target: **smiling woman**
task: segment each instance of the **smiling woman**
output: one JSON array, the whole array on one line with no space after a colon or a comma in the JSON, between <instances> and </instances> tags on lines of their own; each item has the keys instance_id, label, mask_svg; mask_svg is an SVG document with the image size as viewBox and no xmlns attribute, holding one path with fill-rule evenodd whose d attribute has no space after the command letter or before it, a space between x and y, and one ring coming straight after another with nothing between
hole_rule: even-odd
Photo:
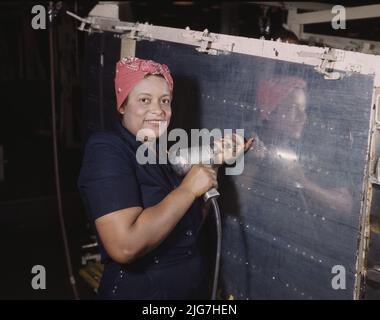
<instances>
[{"instance_id":1,"label":"smiling woman","mask_svg":"<svg viewBox=\"0 0 380 320\"><path fill-rule=\"evenodd\" d=\"M154 134L153 139L162 135L166 130L169 124L171 116L171 92L167 83L162 76L152 75L148 75L135 86L131 91L127 102L122 105L119 111L122 115L122 122L125 127L130 129L131 133L137 136L139 130L150 129Z\"/></svg>"},{"instance_id":2,"label":"smiling woman","mask_svg":"<svg viewBox=\"0 0 380 320\"><path fill-rule=\"evenodd\" d=\"M120 60L116 66L115 88L117 101L117 110L122 116L113 131L92 134L86 144L83 161L78 182L78 186L87 211L96 228L102 256L102 261L105 266L98 293L99 299L196 299L207 298L207 290L206 275L197 241L199 231L208 209L199 198L211 188L217 186L216 171L209 166L195 165L184 178L177 176L168 164L138 164L135 151L146 141L137 139L140 132L146 130L149 140L154 141L166 131L171 119L171 100L173 88L173 81L167 66L151 61L132 57Z\"/></svg>"}]
</instances>

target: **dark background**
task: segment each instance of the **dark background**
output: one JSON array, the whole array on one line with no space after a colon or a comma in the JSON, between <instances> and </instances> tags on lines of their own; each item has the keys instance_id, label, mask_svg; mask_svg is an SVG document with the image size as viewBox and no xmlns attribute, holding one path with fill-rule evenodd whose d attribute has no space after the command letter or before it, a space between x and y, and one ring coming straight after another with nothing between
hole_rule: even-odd
<instances>
[{"instance_id":1,"label":"dark background","mask_svg":"<svg viewBox=\"0 0 380 320\"><path fill-rule=\"evenodd\" d=\"M52 137L52 124L48 30L34 30L31 26L31 9L35 4L48 5L46 1L5 1L0 3L0 144L4 151L3 177L0 181L0 245L2 249L0 299L69 299L73 298L69 282L59 221L54 175ZM80 295L82 299L92 298L94 294L87 284L79 277L78 272L81 267L81 256L86 253L81 246L92 242L92 234L76 188L76 181L80 167L82 147L84 142L83 128L90 115L83 113L82 93L84 74L84 60L86 44L86 33L75 30L80 23L63 13L67 9L84 18L98 1L62 1L62 8L54 19L55 73L59 169L65 221L74 271ZM193 2L151 1L130 1L129 22L147 22L157 25L181 28L188 26L194 30L208 30L212 32L251 37L275 38L283 34L290 36L280 25L286 21L286 13L278 8L270 8L269 15L271 24L270 33L266 35L260 27L263 16L263 7L246 2L197 1ZM365 20L347 21L347 30L333 30L329 24L318 24L308 27L306 31L380 41L380 18ZM32 266L40 264L45 265L47 273L47 289L35 291L30 287ZM374 3L361 1L360 5ZM345 5L358 4L354 1Z\"/></svg>"}]
</instances>

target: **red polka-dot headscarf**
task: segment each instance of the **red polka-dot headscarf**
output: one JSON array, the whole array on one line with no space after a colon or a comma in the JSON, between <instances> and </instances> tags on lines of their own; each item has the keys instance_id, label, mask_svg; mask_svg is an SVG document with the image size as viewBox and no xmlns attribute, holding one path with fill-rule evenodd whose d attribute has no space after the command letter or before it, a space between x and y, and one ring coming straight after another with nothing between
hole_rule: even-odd
<instances>
[{"instance_id":1,"label":"red polka-dot headscarf","mask_svg":"<svg viewBox=\"0 0 380 320\"><path fill-rule=\"evenodd\" d=\"M173 89L173 80L170 73L169 68L164 64L160 64L154 61L150 60L146 60L135 57L126 57L117 62L116 66L115 83L115 88L117 104L117 109L118 111L123 104L128 95L135 85L147 75L149 74L156 75L162 75L168 83L171 93Z\"/></svg>"}]
</instances>

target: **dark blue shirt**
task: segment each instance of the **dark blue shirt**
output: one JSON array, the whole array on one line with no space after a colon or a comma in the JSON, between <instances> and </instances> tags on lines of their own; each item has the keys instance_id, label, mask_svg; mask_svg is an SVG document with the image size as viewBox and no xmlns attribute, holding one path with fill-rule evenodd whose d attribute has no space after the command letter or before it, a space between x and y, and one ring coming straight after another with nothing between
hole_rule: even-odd
<instances>
[{"instance_id":1,"label":"dark blue shirt","mask_svg":"<svg viewBox=\"0 0 380 320\"><path fill-rule=\"evenodd\" d=\"M141 144L132 133L127 130L119 121L112 131L92 133L85 146L83 161L78 182L79 191L87 212L92 222L102 216L115 211L131 207L137 207L147 208L155 205L161 201L174 189L181 183L182 178L177 176L168 164L138 164L136 157L136 150ZM197 199L165 240L156 248L132 264L136 266L151 267L174 264L183 259L193 255L196 251L196 239L202 222L201 205L201 200ZM111 260L98 238L103 263Z\"/></svg>"}]
</instances>

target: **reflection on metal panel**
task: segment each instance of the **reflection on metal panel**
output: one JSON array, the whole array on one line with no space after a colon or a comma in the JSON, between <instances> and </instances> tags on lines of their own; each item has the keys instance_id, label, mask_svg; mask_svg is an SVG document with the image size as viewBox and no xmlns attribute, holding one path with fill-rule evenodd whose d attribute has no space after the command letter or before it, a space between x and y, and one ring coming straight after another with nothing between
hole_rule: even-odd
<instances>
[{"instance_id":1,"label":"reflection on metal panel","mask_svg":"<svg viewBox=\"0 0 380 320\"><path fill-rule=\"evenodd\" d=\"M231 294L238 299L351 299L354 295L358 243L360 230L360 215L364 174L368 144L372 92L374 77L370 75L352 74L339 80L327 80L313 70L312 66L234 53L225 55L206 55L198 52L191 46L162 41L139 41L136 46L136 56L156 60L167 64L173 73L175 85L174 93L173 118L175 126L189 128L245 128L246 137L256 136L256 146L245 157L245 167L243 175L224 177L220 184L220 200L224 221L223 258L222 264L221 285L225 296ZM334 289L334 266L343 266L345 271L345 289Z\"/></svg>"}]
</instances>

